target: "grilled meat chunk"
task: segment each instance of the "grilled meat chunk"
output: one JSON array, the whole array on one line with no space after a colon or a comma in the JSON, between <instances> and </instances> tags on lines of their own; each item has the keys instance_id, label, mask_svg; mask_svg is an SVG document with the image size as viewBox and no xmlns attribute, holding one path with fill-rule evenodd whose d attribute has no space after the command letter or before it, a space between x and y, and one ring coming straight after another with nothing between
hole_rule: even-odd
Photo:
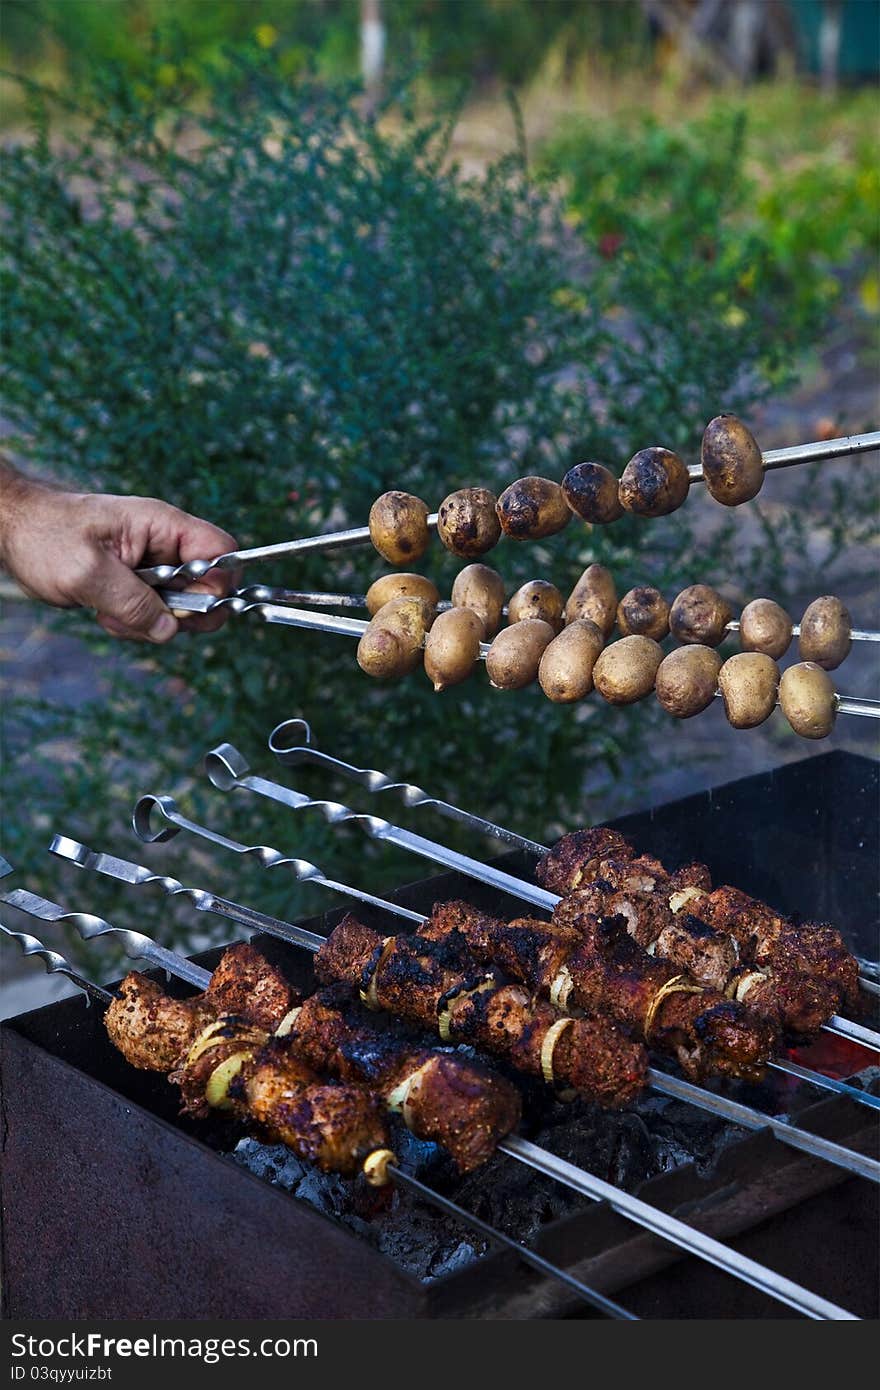
<instances>
[{"instance_id":1,"label":"grilled meat chunk","mask_svg":"<svg viewBox=\"0 0 880 1390\"><path fill-rule=\"evenodd\" d=\"M107 1008L104 1020L106 1029L111 1041L131 1065L139 1069L168 1073L195 1038L214 1017L214 1010L203 1003L201 997L179 1000L168 995L159 984L140 974L131 971L122 982L118 995Z\"/></svg>"},{"instance_id":2,"label":"grilled meat chunk","mask_svg":"<svg viewBox=\"0 0 880 1390\"><path fill-rule=\"evenodd\" d=\"M217 1013L235 1014L268 1031L274 1030L298 1000L298 994L288 983L280 970L268 961L250 943L241 943L227 948L216 967L204 995L204 1002Z\"/></svg>"},{"instance_id":3,"label":"grilled meat chunk","mask_svg":"<svg viewBox=\"0 0 880 1390\"><path fill-rule=\"evenodd\" d=\"M650 953L656 957L669 960L685 970L698 982L722 993L726 991L731 974L737 969L739 962L738 948L734 939L709 927L697 917L685 912L674 914L666 908L667 919L651 942ZM615 911L612 900L608 910Z\"/></svg>"},{"instance_id":4,"label":"grilled meat chunk","mask_svg":"<svg viewBox=\"0 0 880 1390\"><path fill-rule=\"evenodd\" d=\"M619 832L599 827L574 832L561 838L541 859L535 869L535 880L549 891L564 895L595 877L601 859L627 859L635 857L635 850Z\"/></svg>"}]
</instances>

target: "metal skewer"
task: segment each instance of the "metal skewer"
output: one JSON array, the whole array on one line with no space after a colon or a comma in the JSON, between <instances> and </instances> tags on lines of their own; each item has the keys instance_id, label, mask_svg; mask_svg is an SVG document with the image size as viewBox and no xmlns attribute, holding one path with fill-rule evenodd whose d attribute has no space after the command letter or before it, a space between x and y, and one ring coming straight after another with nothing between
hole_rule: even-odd
<instances>
[{"instance_id":1,"label":"metal skewer","mask_svg":"<svg viewBox=\"0 0 880 1390\"><path fill-rule=\"evenodd\" d=\"M607 1201L612 1208L665 1241L698 1256L810 1318L818 1320L858 1320L855 1316L772 1271L693 1227L598 1178L526 1140L510 1137L497 1145L498 1151L594 1200ZM187 959L152 943L156 958L144 953L142 957L168 970L169 957L173 966L172 972L203 991L210 981L211 974ZM32 913L46 921L68 920L80 929L78 921L93 922L89 914L60 913L56 905L26 894L35 905L45 904L43 910ZM118 933L126 950L128 931L101 922L102 932L96 934ZM55 957L61 963L53 968L62 969L65 964L62 957ZM145 946L150 939L134 933Z\"/></svg>"},{"instance_id":2,"label":"metal skewer","mask_svg":"<svg viewBox=\"0 0 880 1390\"><path fill-rule=\"evenodd\" d=\"M49 851L79 867L100 873L133 886L154 886L167 896L185 896L199 910L221 915L255 931L263 932L315 953L323 946L325 938L304 928L213 895L207 890L186 886L173 877L157 874L144 866L90 850L75 840L54 835ZM253 855L264 868L288 867L299 880L318 882L389 913L421 925L429 919L392 901L377 898L324 877L313 865L266 846L247 846L234 841L182 815L171 797L148 794L137 801L132 819L135 832L144 843L167 842L182 830L240 855ZM656 1088L683 1098L712 1113L723 1114L734 1123L744 1123L751 1128L764 1128L769 1121L762 1113L736 1105L688 1082L678 1082L663 1072L649 1069L649 1080ZM770 1067L846 1097L874 1109L880 1109L880 1099L839 1080L784 1061L770 1061ZM781 1121L783 1140L792 1130L799 1137L794 1146L803 1148L802 1131ZM672 1083L685 1090L669 1091ZM156 825L156 813L162 818L163 825ZM858 1169L863 1176L869 1175L862 1167Z\"/></svg>"},{"instance_id":3,"label":"metal skewer","mask_svg":"<svg viewBox=\"0 0 880 1390\"><path fill-rule=\"evenodd\" d=\"M268 747L282 766L295 767L307 762L323 766L364 786L372 793L386 791L398 793L404 804L412 808L431 807L445 817L463 824L477 832L495 838L510 847L541 857L550 852L548 847L442 800L435 798L416 784L396 781L376 769L363 769L322 752L314 745L311 727L305 719L296 718L281 722L269 735ZM860 969L875 977L871 980L861 973L858 982L866 993L880 994L880 985L875 981L880 968L876 963L859 960Z\"/></svg>"},{"instance_id":4,"label":"metal skewer","mask_svg":"<svg viewBox=\"0 0 880 1390\"><path fill-rule=\"evenodd\" d=\"M212 570L232 570L256 560L278 558L282 556L321 552L367 544L370 540L369 526L364 526L335 532L226 553L211 560L193 560L177 566L161 565L139 570L137 575L148 584L157 586L179 581L199 579ZM869 451L880 447L880 431L847 436L766 452L762 456L765 472L807 463L825 461ZM701 465L690 465L688 471L691 482L703 481ZM436 512L426 517L429 528L436 528L438 517Z\"/></svg>"},{"instance_id":5,"label":"metal skewer","mask_svg":"<svg viewBox=\"0 0 880 1390\"><path fill-rule=\"evenodd\" d=\"M587 1285L565 1270L546 1259L521 1242L498 1230L404 1171L395 1163L389 1163L387 1169L396 1185L411 1192L459 1221L485 1239L510 1249L529 1266L567 1286L587 1303L614 1319L636 1321L638 1316ZM63 956L47 948L34 936L14 931L0 923L0 932L16 942L25 956L37 956L43 960L47 972L65 975L92 1000L107 1006L114 999L113 994L78 973ZM183 964L185 957L176 957ZM202 973L210 980L209 972Z\"/></svg>"},{"instance_id":6,"label":"metal skewer","mask_svg":"<svg viewBox=\"0 0 880 1390\"><path fill-rule=\"evenodd\" d=\"M560 896L430 839L401 828L382 818L355 811L340 802L311 797L249 773L249 766L240 751L230 744L222 743L205 754L205 770L213 785L224 791L243 789L252 791L295 810L318 810L332 826L349 822L357 824L370 837L387 842L483 882L499 890L550 912L561 900ZM880 1052L880 1034L835 1014L830 1021L822 1026L823 1030L849 1038Z\"/></svg>"}]
</instances>

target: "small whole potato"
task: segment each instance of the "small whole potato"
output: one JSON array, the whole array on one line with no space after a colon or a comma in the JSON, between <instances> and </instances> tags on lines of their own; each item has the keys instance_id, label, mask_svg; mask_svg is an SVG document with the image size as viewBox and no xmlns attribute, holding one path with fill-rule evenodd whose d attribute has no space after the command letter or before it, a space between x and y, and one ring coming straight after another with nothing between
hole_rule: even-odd
<instances>
[{"instance_id":1,"label":"small whole potato","mask_svg":"<svg viewBox=\"0 0 880 1390\"><path fill-rule=\"evenodd\" d=\"M726 635L726 624L732 620L732 609L725 599L715 590L708 585L696 584L681 591L672 604L669 617L669 626L674 637L681 643L691 643L716 647L723 641Z\"/></svg>"},{"instance_id":2,"label":"small whole potato","mask_svg":"<svg viewBox=\"0 0 880 1390\"><path fill-rule=\"evenodd\" d=\"M494 636L501 624L505 599L505 586L502 577L494 570L482 564L474 563L463 568L456 577L453 584L451 597L453 606L473 610L480 618L483 625L483 639L488 641Z\"/></svg>"},{"instance_id":3,"label":"small whole potato","mask_svg":"<svg viewBox=\"0 0 880 1390\"><path fill-rule=\"evenodd\" d=\"M752 601L744 608L740 617L740 640L743 651L760 651L777 661L788 650L792 636L792 620L781 606L766 598L760 598Z\"/></svg>"},{"instance_id":4,"label":"small whole potato","mask_svg":"<svg viewBox=\"0 0 880 1390\"><path fill-rule=\"evenodd\" d=\"M660 446L653 446L637 452L627 465L621 477L618 492L620 503L627 512L646 517L659 517L670 513L680 507L687 497L690 481L686 465L675 453Z\"/></svg>"},{"instance_id":5,"label":"small whole potato","mask_svg":"<svg viewBox=\"0 0 880 1390\"><path fill-rule=\"evenodd\" d=\"M718 682L728 720L734 728L742 729L755 727L765 722L775 708L780 677L777 665L768 655L756 652L740 652L727 659L720 669Z\"/></svg>"},{"instance_id":6,"label":"small whole potato","mask_svg":"<svg viewBox=\"0 0 880 1390\"><path fill-rule=\"evenodd\" d=\"M664 710L675 718L686 719L701 712L711 704L718 687L718 677L723 661L716 650L708 646L690 645L677 648L665 656L658 669L655 681L655 690L658 701Z\"/></svg>"},{"instance_id":7,"label":"small whole potato","mask_svg":"<svg viewBox=\"0 0 880 1390\"><path fill-rule=\"evenodd\" d=\"M369 519L370 537L375 548L390 564L400 565L421 558L428 546L430 537L427 524L428 508L422 500L410 494L395 489L383 494L374 501L370 510Z\"/></svg>"},{"instance_id":8,"label":"small whole potato","mask_svg":"<svg viewBox=\"0 0 880 1390\"><path fill-rule=\"evenodd\" d=\"M486 664L490 681L493 686L502 689L517 689L525 687L536 679L542 655L555 636L554 629L542 619L525 619L502 630L495 638L487 655Z\"/></svg>"},{"instance_id":9,"label":"small whole potato","mask_svg":"<svg viewBox=\"0 0 880 1390\"><path fill-rule=\"evenodd\" d=\"M437 692L462 682L468 678L479 658L483 629L482 621L476 613L466 608L453 608L439 614L426 637L424 663L426 673Z\"/></svg>"},{"instance_id":10,"label":"small whole potato","mask_svg":"<svg viewBox=\"0 0 880 1390\"><path fill-rule=\"evenodd\" d=\"M704 479L708 490L714 499L727 506L736 506L755 497L761 489L764 479L762 454L751 432L735 415L722 414L710 421L703 434L701 449L701 461Z\"/></svg>"},{"instance_id":11,"label":"small whole potato","mask_svg":"<svg viewBox=\"0 0 880 1390\"><path fill-rule=\"evenodd\" d=\"M497 499L494 493L483 487L473 487L456 491L447 496L438 509L438 534L444 546L453 553L464 558L474 558L483 554L495 546L501 536L501 527L496 513Z\"/></svg>"},{"instance_id":12,"label":"small whole potato","mask_svg":"<svg viewBox=\"0 0 880 1390\"><path fill-rule=\"evenodd\" d=\"M834 726L838 710L837 696L833 683L824 668L813 662L804 662L792 666L783 673L779 687L779 703L794 732L804 738L819 739L829 736Z\"/></svg>"},{"instance_id":13,"label":"small whole potato","mask_svg":"<svg viewBox=\"0 0 880 1390\"><path fill-rule=\"evenodd\" d=\"M558 633L564 624L563 612L564 604L561 593L553 584L543 580L532 580L522 585L512 596L508 605L508 620L510 624L530 618L540 618L549 623Z\"/></svg>"},{"instance_id":14,"label":"small whole potato","mask_svg":"<svg viewBox=\"0 0 880 1390\"><path fill-rule=\"evenodd\" d=\"M583 617L595 622L606 639L614 628L617 610L617 593L613 578L605 567L596 562L587 567L572 590L567 601L564 613L566 624Z\"/></svg>"},{"instance_id":15,"label":"small whole potato","mask_svg":"<svg viewBox=\"0 0 880 1390\"><path fill-rule=\"evenodd\" d=\"M643 635L660 642L669 632L669 606L661 593L656 588L649 586L638 586L628 591L618 605L616 614L618 627L622 635Z\"/></svg>"},{"instance_id":16,"label":"small whole potato","mask_svg":"<svg viewBox=\"0 0 880 1390\"><path fill-rule=\"evenodd\" d=\"M622 516L623 512L618 493L618 480L608 468L596 462L584 462L573 466L565 475L561 485L565 499L570 509L585 522L593 524L608 524Z\"/></svg>"},{"instance_id":17,"label":"small whole potato","mask_svg":"<svg viewBox=\"0 0 880 1390\"><path fill-rule=\"evenodd\" d=\"M656 675L664 654L658 643L652 639L641 635L625 636L604 649L596 661L593 671L593 680L596 688L605 699L613 704L623 705L633 703L647 696L654 687Z\"/></svg>"},{"instance_id":18,"label":"small whole potato","mask_svg":"<svg viewBox=\"0 0 880 1390\"><path fill-rule=\"evenodd\" d=\"M419 664L426 636L434 617L434 608L421 598L414 596L394 598L380 608L370 621L359 642L357 652L358 663L367 675L383 679L399 678L411 672Z\"/></svg>"},{"instance_id":19,"label":"small whole potato","mask_svg":"<svg viewBox=\"0 0 880 1390\"><path fill-rule=\"evenodd\" d=\"M527 476L516 481L503 491L498 500L496 510L497 517L505 534L516 540L542 539L561 531L571 519L572 514L559 483L542 477Z\"/></svg>"},{"instance_id":20,"label":"small whole potato","mask_svg":"<svg viewBox=\"0 0 880 1390\"><path fill-rule=\"evenodd\" d=\"M572 703L585 697L593 689L593 668L604 644L604 638L599 628L590 619L578 619L565 627L544 650L538 669L538 679L544 694L555 703Z\"/></svg>"},{"instance_id":21,"label":"small whole potato","mask_svg":"<svg viewBox=\"0 0 880 1390\"><path fill-rule=\"evenodd\" d=\"M428 577L413 573L397 573L382 576L371 585L366 594L366 606L371 616L375 615L387 602L400 597L418 597L423 599L432 607L436 607L439 600L439 593L434 583Z\"/></svg>"},{"instance_id":22,"label":"small whole potato","mask_svg":"<svg viewBox=\"0 0 880 1390\"><path fill-rule=\"evenodd\" d=\"M823 596L814 600L807 608L801 619L799 641L799 652L803 660L815 663L826 670L834 669L840 665L849 653L852 643L851 634L852 626L849 612L840 600L833 596Z\"/></svg>"}]
</instances>

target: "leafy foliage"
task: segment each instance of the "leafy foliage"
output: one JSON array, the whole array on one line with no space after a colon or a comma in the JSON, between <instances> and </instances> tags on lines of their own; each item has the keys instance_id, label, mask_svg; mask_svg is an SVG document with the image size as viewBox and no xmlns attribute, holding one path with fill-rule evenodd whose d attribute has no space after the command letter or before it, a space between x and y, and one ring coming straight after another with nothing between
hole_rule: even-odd
<instances>
[{"instance_id":1,"label":"leafy foliage","mask_svg":"<svg viewBox=\"0 0 880 1390\"><path fill-rule=\"evenodd\" d=\"M740 144L687 176L695 193L712 181L699 207L703 240L688 239L686 226L649 236L632 210L635 190L589 180L596 198L575 197L585 226L605 235L616 203L630 244L603 256L584 240L551 188L533 182L517 154L472 177L447 161L451 117L425 124L402 105L375 124L360 117L352 90L289 82L271 53L255 51L209 72L210 98L191 101L161 78L162 54L133 86L115 69L57 140L44 94L29 88L34 137L6 152L2 270L5 410L25 456L78 485L158 495L228 527L244 546L363 522L373 496L391 485L414 491L435 507L452 487L480 482L497 489L526 472L556 476L588 456L620 467L635 449L657 440L694 454L705 421L722 408L744 412L787 375L790 307L757 232L743 245L730 232ZM48 825L132 857L124 823L135 791L171 791L241 840L279 845L375 887L421 871L350 831L328 840L324 822L214 793L196 773L201 753L227 738L260 764L269 728L296 713L312 718L319 743L362 765L379 766L540 838L563 823L606 814L622 769L634 787L654 748L655 711L552 707L536 689L505 696L490 690L483 674L439 699L418 674L394 690L368 683L346 641L233 619L219 635L123 659L83 616L62 619L86 641L96 700L74 709L30 704L6 720L10 793L39 781L41 813L6 828L11 858L37 866ZM592 558L610 564L623 587L649 580L672 592L686 580L739 574L728 523L718 524L710 553L694 531L695 503L661 524L624 520L600 535L574 523L548 544L503 544L491 557L511 587L540 573L567 590ZM280 873L268 876L180 844L172 871L288 913L318 902ZM247 576L270 582L361 591L383 566L362 549ZM447 591L457 563L435 545L426 566ZM111 886L90 885L90 900L107 911L115 905ZM326 794L328 784L304 771L289 781ZM760 295L742 285L753 264L765 278ZM648 156L660 169L668 154L658 133ZM154 905L154 929L181 934ZM746 299L745 322L730 315ZM760 554L748 578L760 583ZM582 802L588 774L594 801Z\"/></svg>"}]
</instances>

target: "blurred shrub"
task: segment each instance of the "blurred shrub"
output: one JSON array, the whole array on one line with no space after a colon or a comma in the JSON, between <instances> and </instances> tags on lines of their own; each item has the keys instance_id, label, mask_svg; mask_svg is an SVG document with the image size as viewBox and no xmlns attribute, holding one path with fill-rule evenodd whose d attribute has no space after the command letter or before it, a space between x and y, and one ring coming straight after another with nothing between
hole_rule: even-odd
<instances>
[{"instance_id":1,"label":"blurred shrub","mask_svg":"<svg viewBox=\"0 0 880 1390\"><path fill-rule=\"evenodd\" d=\"M760 239L732 240L727 221L740 147L732 140L685 187L700 200L700 227L683 258L669 233L643 234L635 214L613 221L627 161L605 149L595 208L575 194L589 228L625 241L590 255L550 191L534 186L516 155L471 178L447 163L448 122L422 123L402 109L376 126L360 119L351 92L288 83L269 54L228 61L210 78L211 100L190 110L161 76L104 77L88 112L56 142L43 96L30 88L34 137L6 152L2 263L5 410L25 456L80 485L158 495L227 526L245 546L362 522L376 493L394 485L422 494L433 508L452 487L479 482L498 488L525 472L560 477L571 463L592 456L620 467L636 449L656 440L694 454L705 421L721 408L743 411L784 378L794 334ZM610 814L608 792L637 785L650 757L669 757L669 733L657 740L655 711L552 707L536 689L505 696L489 690L484 673L438 699L420 674L391 690L362 677L348 641L233 619L219 636L124 656L82 616L60 620L88 641L96 699L74 710L22 701L6 720L8 794L40 809L6 826L9 857L38 871L48 825L132 857L124 825L135 791L174 791L240 839L285 846L362 881L421 876L424 866L386 856L354 830L328 837L322 820L215 793L194 775L200 755L218 739L233 740L259 765L269 728L294 713L311 717L321 744L362 765L377 765L540 838L558 825ZM489 559L513 586L540 573L567 589L592 558L611 564L623 587L652 580L673 593L688 575L760 588L762 553L734 553L726 522L714 534L710 553L695 536L696 503L663 522L622 521L599 535L574 524L546 545L503 544ZM174 855L174 871L289 913L304 903L282 871L268 876L219 857L208 874L193 847ZM359 590L383 569L375 554L360 549L248 574L248 580ZM657 131L626 153L647 169L670 159ZM435 545L426 564L447 590L457 564ZM327 792L327 783L303 772L288 780ZM91 882L88 900L98 906L111 887ZM166 910L152 909L155 929L169 933ZM583 804L588 772L596 800Z\"/></svg>"}]
</instances>

